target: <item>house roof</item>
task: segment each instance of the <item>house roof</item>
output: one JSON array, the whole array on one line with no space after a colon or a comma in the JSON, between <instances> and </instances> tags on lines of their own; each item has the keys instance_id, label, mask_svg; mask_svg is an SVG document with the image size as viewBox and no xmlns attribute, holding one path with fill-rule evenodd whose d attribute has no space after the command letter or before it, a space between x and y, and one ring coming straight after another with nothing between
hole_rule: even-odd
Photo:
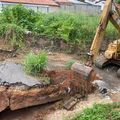
<instances>
[{"instance_id":1,"label":"house roof","mask_svg":"<svg viewBox=\"0 0 120 120\"><path fill-rule=\"evenodd\" d=\"M46 5L57 6L59 5L55 2L53 1L55 0L0 0L0 2L14 3L18 3L27 4L33 4Z\"/></svg>"}]
</instances>

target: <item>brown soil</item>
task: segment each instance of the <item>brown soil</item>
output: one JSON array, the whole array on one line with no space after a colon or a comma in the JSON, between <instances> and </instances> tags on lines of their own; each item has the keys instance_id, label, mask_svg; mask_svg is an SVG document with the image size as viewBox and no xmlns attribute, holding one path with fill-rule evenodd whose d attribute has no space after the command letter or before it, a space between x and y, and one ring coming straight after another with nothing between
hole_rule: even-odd
<instances>
[{"instance_id":1,"label":"brown soil","mask_svg":"<svg viewBox=\"0 0 120 120\"><path fill-rule=\"evenodd\" d=\"M92 94L90 95L89 95L87 100L82 100L76 104L72 110L68 111L62 108L61 109L62 103L62 101L54 103L43 105L27 108L15 111L13 111L7 110L0 113L0 120L64 120L66 117L69 118L73 117L75 114L81 111L85 108L87 107L91 107L94 103L104 103L111 102L111 101L106 99L102 99L98 94Z\"/></svg>"},{"instance_id":2,"label":"brown soil","mask_svg":"<svg viewBox=\"0 0 120 120\"><path fill-rule=\"evenodd\" d=\"M87 100L81 101L77 104L76 105L72 111L68 111L64 109L60 109L61 107L61 103L63 102L56 103L56 104L54 103L32 107L15 111L13 111L7 110L0 113L0 120L62 120L66 117L70 117L75 115L77 113L84 109L86 107L91 107L96 101L96 103L111 102L110 100L106 100L101 98L98 94L90 94ZM114 68L110 67L103 70L98 70L100 69L95 68L98 73L103 77L103 80L107 82L111 87L112 88L120 87L120 79L117 78L116 73L116 67ZM51 52L48 51L49 59L54 62L56 61L62 64L66 63L67 61L71 59L76 59L74 60L80 61L80 59L77 55L77 57L74 55L68 55L63 53ZM25 54L19 54L21 53L17 54L17 57L13 58L6 59L6 61L13 61L18 62L18 63L22 61ZM35 52L39 52L39 49L34 48L31 49Z\"/></svg>"},{"instance_id":3,"label":"brown soil","mask_svg":"<svg viewBox=\"0 0 120 120\"><path fill-rule=\"evenodd\" d=\"M14 111L8 110L6 110L0 113L0 120L43 120L43 119L45 115L50 113L50 112L54 110L53 104L48 104L50 105L43 105L32 107L19 110Z\"/></svg>"}]
</instances>

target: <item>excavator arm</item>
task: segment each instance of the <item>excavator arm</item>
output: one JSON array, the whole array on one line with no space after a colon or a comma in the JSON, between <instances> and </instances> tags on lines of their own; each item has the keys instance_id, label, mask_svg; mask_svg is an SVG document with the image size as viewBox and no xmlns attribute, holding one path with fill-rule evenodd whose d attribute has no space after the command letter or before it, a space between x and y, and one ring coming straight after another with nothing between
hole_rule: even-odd
<instances>
[{"instance_id":1,"label":"excavator arm","mask_svg":"<svg viewBox=\"0 0 120 120\"><path fill-rule=\"evenodd\" d=\"M96 33L91 46L90 51L90 55L92 56L92 60L93 62L95 61L97 56L99 52L99 50L101 46L102 42L104 38L106 28L109 21L111 22L118 31L120 34L120 20L118 19L120 15L120 12L114 3L115 11L112 11L112 0L107 0L104 6L104 7L100 21L100 22L97 28Z\"/></svg>"}]
</instances>

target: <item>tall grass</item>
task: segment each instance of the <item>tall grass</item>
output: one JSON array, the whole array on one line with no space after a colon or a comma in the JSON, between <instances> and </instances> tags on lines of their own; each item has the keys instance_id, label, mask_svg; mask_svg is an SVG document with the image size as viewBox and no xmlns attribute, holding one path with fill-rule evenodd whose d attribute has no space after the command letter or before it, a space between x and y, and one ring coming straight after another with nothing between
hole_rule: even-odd
<instances>
[{"instance_id":1,"label":"tall grass","mask_svg":"<svg viewBox=\"0 0 120 120\"><path fill-rule=\"evenodd\" d=\"M47 54L44 52L37 54L37 55L32 52L28 53L30 54L27 54L24 60L23 65L24 63L24 68L26 72L26 73L34 75L36 75L42 72L45 67L46 67L47 59Z\"/></svg>"},{"instance_id":2,"label":"tall grass","mask_svg":"<svg viewBox=\"0 0 120 120\"><path fill-rule=\"evenodd\" d=\"M96 31L97 25L98 27L100 17L98 16L90 16L82 14L77 14L59 13L51 13L46 15L36 22L36 25L34 31L38 33L40 35L44 35L51 39L60 39L68 43L68 44L72 44L73 46L77 46L81 48L86 45L91 43L94 37ZM106 33L105 38L108 39L114 39L118 38L118 34L115 28L109 23L107 29L106 28Z\"/></svg>"},{"instance_id":3,"label":"tall grass","mask_svg":"<svg viewBox=\"0 0 120 120\"><path fill-rule=\"evenodd\" d=\"M4 38L5 39L4 42L9 43L7 42L11 43L12 46L20 47L20 48L24 46L24 38L23 40L24 36L24 29L19 26L15 25L17 24L13 24L5 23L4 25L4 23L0 25L0 36Z\"/></svg>"},{"instance_id":4,"label":"tall grass","mask_svg":"<svg viewBox=\"0 0 120 120\"><path fill-rule=\"evenodd\" d=\"M12 46L14 46L23 47L23 46L25 42L24 38L25 32L26 31L30 30L31 32L33 28L36 21L39 16L37 12L36 14L33 10L28 9L21 5L17 5L15 6L9 6L4 8L0 14L0 37L4 38L7 42L10 42Z\"/></svg>"}]
</instances>

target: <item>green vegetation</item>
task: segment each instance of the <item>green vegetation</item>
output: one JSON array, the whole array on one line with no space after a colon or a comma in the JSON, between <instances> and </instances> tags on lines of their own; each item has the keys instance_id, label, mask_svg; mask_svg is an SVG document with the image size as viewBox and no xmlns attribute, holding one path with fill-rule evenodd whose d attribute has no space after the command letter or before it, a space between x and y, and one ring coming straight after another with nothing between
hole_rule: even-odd
<instances>
[{"instance_id":1,"label":"green vegetation","mask_svg":"<svg viewBox=\"0 0 120 120\"><path fill-rule=\"evenodd\" d=\"M59 13L51 13L46 15L39 20L37 21L36 26L34 30L36 32L40 35L42 35L46 36L51 39L60 39L73 46L78 47L82 49L85 49L87 44L89 44L93 39L94 35L96 31L96 28L99 22L99 17L97 16L89 16L81 14L77 14ZM111 24L109 24L109 25L106 32L106 38L109 39L113 39L117 37L118 37L116 30L115 30Z\"/></svg>"},{"instance_id":2,"label":"green vegetation","mask_svg":"<svg viewBox=\"0 0 120 120\"><path fill-rule=\"evenodd\" d=\"M94 104L92 108L87 108L81 113L77 115L71 120L120 120L120 103L114 103L112 104Z\"/></svg>"},{"instance_id":3,"label":"green vegetation","mask_svg":"<svg viewBox=\"0 0 120 120\"><path fill-rule=\"evenodd\" d=\"M6 42L10 42L12 46L14 46L23 47L24 45L24 39L23 41L24 35L24 29L19 26L18 26L15 24L10 24L4 23L6 24L1 24L0 27L0 35L2 38L3 36Z\"/></svg>"},{"instance_id":4,"label":"green vegetation","mask_svg":"<svg viewBox=\"0 0 120 120\"><path fill-rule=\"evenodd\" d=\"M2 12L1 14L0 12L0 37L4 38L6 41L11 43L11 45L20 47L24 47L23 46L25 42L24 38L25 34L25 31L32 30L37 19L38 16L39 18L39 15L33 11L29 9L27 9L21 5L15 5L17 6L13 6L5 7Z\"/></svg>"},{"instance_id":5,"label":"green vegetation","mask_svg":"<svg viewBox=\"0 0 120 120\"><path fill-rule=\"evenodd\" d=\"M71 67L75 62L75 60L70 60L65 63L67 64L65 64L67 69L71 69Z\"/></svg>"},{"instance_id":6,"label":"green vegetation","mask_svg":"<svg viewBox=\"0 0 120 120\"><path fill-rule=\"evenodd\" d=\"M47 59L47 54L44 52L42 52L36 55L32 52L28 53L30 54L27 54L24 60L24 68L26 72L26 73L34 75L36 75L42 72L45 67L46 67Z\"/></svg>"},{"instance_id":7,"label":"green vegetation","mask_svg":"<svg viewBox=\"0 0 120 120\"><path fill-rule=\"evenodd\" d=\"M37 13L30 9L28 9L21 5L15 5L17 6L13 6L5 7L2 12L2 19L4 23L15 24L22 27L22 28L26 28L28 30L32 30L32 27L33 29L35 23L39 17L39 15Z\"/></svg>"},{"instance_id":8,"label":"green vegetation","mask_svg":"<svg viewBox=\"0 0 120 120\"><path fill-rule=\"evenodd\" d=\"M96 31L96 28L99 22L99 17L97 16L90 16L82 14L76 14L62 13L56 12L58 13L52 13L46 14L34 12L33 10L28 9L21 5L15 5L17 6L12 6L4 8L2 12L1 14L0 12L0 37L2 37L10 41L11 41L12 45L16 45L20 47L25 43L25 40L24 35L25 31L30 31L42 37L43 36L53 40L62 40L74 48L80 48L81 50L85 50L87 45L89 45L93 39L94 35ZM106 31L106 38L109 39L115 39L119 36L118 35L116 31L110 23Z\"/></svg>"},{"instance_id":9,"label":"green vegetation","mask_svg":"<svg viewBox=\"0 0 120 120\"><path fill-rule=\"evenodd\" d=\"M116 3L120 4L120 0L116 0Z\"/></svg>"}]
</instances>

